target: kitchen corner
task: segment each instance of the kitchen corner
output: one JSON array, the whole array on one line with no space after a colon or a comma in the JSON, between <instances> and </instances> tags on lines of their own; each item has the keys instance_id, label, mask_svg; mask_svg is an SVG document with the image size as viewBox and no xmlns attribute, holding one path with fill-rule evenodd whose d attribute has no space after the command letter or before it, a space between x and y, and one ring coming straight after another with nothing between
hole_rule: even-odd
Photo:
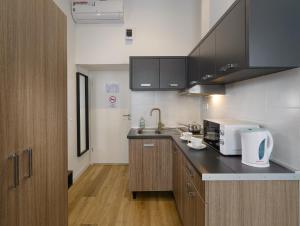
<instances>
[{"instance_id":1,"label":"kitchen corner","mask_svg":"<svg viewBox=\"0 0 300 226\"><path fill-rule=\"evenodd\" d=\"M273 216L274 220L283 222L292 221L294 225L298 220L299 183L300 175L284 167L272 162L268 168L255 168L241 164L241 156L224 156L209 147L201 150L193 150L187 146L187 142L180 139L181 130L175 128L163 130L161 134L150 133L140 134L137 129L131 129L127 136L129 140L129 189L136 199L138 192L151 191L173 191L178 212L185 225L193 225L188 222L200 222L204 226L206 222L210 225L242 225L249 217L249 222L256 222L258 219L250 219L258 215L250 210L254 210ZM223 219L230 216L230 223L224 224ZM260 220L266 223L262 225L269 225L269 220Z\"/></svg>"}]
</instances>

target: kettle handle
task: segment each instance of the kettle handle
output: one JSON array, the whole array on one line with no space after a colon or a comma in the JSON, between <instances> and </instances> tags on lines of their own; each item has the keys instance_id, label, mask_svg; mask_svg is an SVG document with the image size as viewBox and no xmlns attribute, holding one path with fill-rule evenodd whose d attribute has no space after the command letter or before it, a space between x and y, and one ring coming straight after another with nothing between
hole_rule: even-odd
<instances>
[{"instance_id":1,"label":"kettle handle","mask_svg":"<svg viewBox=\"0 0 300 226\"><path fill-rule=\"evenodd\" d=\"M274 143L272 133L271 135L270 131L266 131L267 133L268 138L267 147L267 151L268 157L270 157L273 150Z\"/></svg>"}]
</instances>

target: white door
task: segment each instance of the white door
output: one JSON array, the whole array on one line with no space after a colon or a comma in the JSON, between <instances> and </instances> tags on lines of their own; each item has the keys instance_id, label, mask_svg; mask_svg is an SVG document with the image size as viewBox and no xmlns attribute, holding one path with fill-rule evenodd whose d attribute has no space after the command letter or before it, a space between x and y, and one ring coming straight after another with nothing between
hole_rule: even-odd
<instances>
[{"instance_id":1,"label":"white door","mask_svg":"<svg viewBox=\"0 0 300 226\"><path fill-rule=\"evenodd\" d=\"M91 160L92 163L128 163L128 145L127 134L130 128L130 122L129 117L125 116L130 114L130 101L131 99L129 85L129 70L124 71L104 71L90 72L91 88L90 94L91 100L91 105L90 109L91 113L90 128L91 149L92 147Z\"/></svg>"}]
</instances>

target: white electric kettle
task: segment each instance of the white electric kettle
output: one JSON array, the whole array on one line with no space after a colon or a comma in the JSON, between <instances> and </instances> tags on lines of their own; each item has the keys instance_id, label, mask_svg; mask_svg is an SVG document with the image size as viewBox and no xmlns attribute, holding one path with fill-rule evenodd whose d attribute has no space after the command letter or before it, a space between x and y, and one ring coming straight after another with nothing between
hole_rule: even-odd
<instances>
[{"instance_id":1,"label":"white electric kettle","mask_svg":"<svg viewBox=\"0 0 300 226\"><path fill-rule=\"evenodd\" d=\"M270 166L269 161L273 148L273 138L271 134L268 130L261 128L255 128L251 129L247 129L241 130L242 155L242 163L250 166L264 168L264 167L268 167Z\"/></svg>"}]
</instances>

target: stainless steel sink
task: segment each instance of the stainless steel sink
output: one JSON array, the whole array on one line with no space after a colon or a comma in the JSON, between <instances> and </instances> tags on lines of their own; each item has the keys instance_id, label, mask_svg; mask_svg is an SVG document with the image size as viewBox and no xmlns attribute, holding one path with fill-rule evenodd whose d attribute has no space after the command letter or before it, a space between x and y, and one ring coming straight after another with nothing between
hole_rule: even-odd
<instances>
[{"instance_id":1,"label":"stainless steel sink","mask_svg":"<svg viewBox=\"0 0 300 226\"><path fill-rule=\"evenodd\" d=\"M150 129L146 128L148 129L138 129L136 132L137 134L142 135L154 135L161 134L161 132L160 132L156 129L152 129L148 128Z\"/></svg>"},{"instance_id":2,"label":"stainless steel sink","mask_svg":"<svg viewBox=\"0 0 300 226\"><path fill-rule=\"evenodd\" d=\"M148 136L155 135L166 135L170 134L168 135L180 134L180 131L178 129L172 128L167 128L163 129L160 131L156 130L158 129L150 128L147 128L143 129L137 129L136 132L137 135L150 135Z\"/></svg>"}]
</instances>

